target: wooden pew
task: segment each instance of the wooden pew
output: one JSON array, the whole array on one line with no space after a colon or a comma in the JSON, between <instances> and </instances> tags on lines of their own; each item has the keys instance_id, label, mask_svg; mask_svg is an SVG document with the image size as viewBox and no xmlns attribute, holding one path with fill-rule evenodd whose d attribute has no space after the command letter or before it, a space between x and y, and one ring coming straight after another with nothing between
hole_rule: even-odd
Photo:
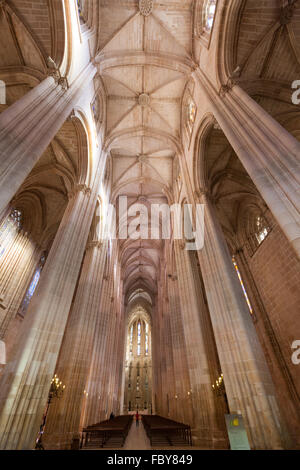
<instances>
[{"instance_id":1,"label":"wooden pew","mask_svg":"<svg viewBox=\"0 0 300 470\"><path fill-rule=\"evenodd\" d=\"M95 424L84 429L83 429L82 433L81 448L92 448L115 447L123 447L131 425L132 424L133 416L132 415L126 416L121 416Z\"/></svg>"},{"instance_id":2,"label":"wooden pew","mask_svg":"<svg viewBox=\"0 0 300 470\"><path fill-rule=\"evenodd\" d=\"M192 442L191 431L190 426L180 423L155 415L143 415L142 417L144 426L148 437L152 446L158 447L159 446L192 446Z\"/></svg>"}]
</instances>

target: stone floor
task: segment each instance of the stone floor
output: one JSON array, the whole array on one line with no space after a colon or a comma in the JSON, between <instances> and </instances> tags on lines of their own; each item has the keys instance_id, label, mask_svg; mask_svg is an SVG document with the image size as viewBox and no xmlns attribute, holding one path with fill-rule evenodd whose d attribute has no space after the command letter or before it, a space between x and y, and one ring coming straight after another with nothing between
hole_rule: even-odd
<instances>
[{"instance_id":1,"label":"stone floor","mask_svg":"<svg viewBox=\"0 0 300 470\"><path fill-rule=\"evenodd\" d=\"M139 426L136 426L136 422L134 420L133 422L131 428L129 432L123 448L123 450L151 450L151 447L149 438L148 438L146 433L142 422L139 422Z\"/></svg>"},{"instance_id":2,"label":"stone floor","mask_svg":"<svg viewBox=\"0 0 300 470\"><path fill-rule=\"evenodd\" d=\"M192 447L188 446L178 447L173 446L171 447L151 447L149 438L148 438L144 427L142 422L140 421L138 428L134 419L131 427L123 447L118 449L115 448L111 449L107 447L104 450L137 450L200 450L200 447Z\"/></svg>"}]
</instances>

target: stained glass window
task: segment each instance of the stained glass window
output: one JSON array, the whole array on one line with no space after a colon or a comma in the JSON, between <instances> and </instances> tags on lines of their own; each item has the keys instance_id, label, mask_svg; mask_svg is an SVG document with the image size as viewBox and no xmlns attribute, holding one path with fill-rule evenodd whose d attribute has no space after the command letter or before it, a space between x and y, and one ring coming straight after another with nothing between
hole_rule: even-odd
<instances>
[{"instance_id":1,"label":"stained glass window","mask_svg":"<svg viewBox=\"0 0 300 470\"><path fill-rule=\"evenodd\" d=\"M10 217L11 221L12 219L14 223L19 230L22 228L22 212L16 209L13 209L9 217Z\"/></svg>"},{"instance_id":2,"label":"stained glass window","mask_svg":"<svg viewBox=\"0 0 300 470\"><path fill-rule=\"evenodd\" d=\"M265 220L262 216L258 216L256 220L256 232L255 234L258 244L261 244L264 239L265 239L269 232L269 228L268 228Z\"/></svg>"},{"instance_id":3,"label":"stained glass window","mask_svg":"<svg viewBox=\"0 0 300 470\"><path fill-rule=\"evenodd\" d=\"M95 123L97 125L100 118L100 101L98 96L97 95L92 104L92 110Z\"/></svg>"},{"instance_id":4,"label":"stained glass window","mask_svg":"<svg viewBox=\"0 0 300 470\"><path fill-rule=\"evenodd\" d=\"M130 353L132 356L133 348L133 326L132 324L130 331Z\"/></svg>"},{"instance_id":5,"label":"stained glass window","mask_svg":"<svg viewBox=\"0 0 300 470\"><path fill-rule=\"evenodd\" d=\"M18 210L13 209L10 214L7 218L2 224L0 228L0 258L5 252L8 247L22 227L22 212Z\"/></svg>"},{"instance_id":6,"label":"stained glass window","mask_svg":"<svg viewBox=\"0 0 300 470\"><path fill-rule=\"evenodd\" d=\"M196 105L192 99L191 99L188 106L188 115L190 124L193 125L195 123L196 115Z\"/></svg>"},{"instance_id":7,"label":"stained glass window","mask_svg":"<svg viewBox=\"0 0 300 470\"><path fill-rule=\"evenodd\" d=\"M186 120L186 124L187 130L189 137L191 137L196 119L197 109L196 103L194 101L192 97L193 96L188 96L187 102L186 105L187 113Z\"/></svg>"},{"instance_id":8,"label":"stained glass window","mask_svg":"<svg viewBox=\"0 0 300 470\"><path fill-rule=\"evenodd\" d=\"M236 262L235 258L233 257L232 259L234 267L236 271L238 277L244 294L249 310L251 314L253 314L253 310L248 296L242 279L241 275Z\"/></svg>"},{"instance_id":9,"label":"stained glass window","mask_svg":"<svg viewBox=\"0 0 300 470\"><path fill-rule=\"evenodd\" d=\"M137 350L137 355L139 356L141 353L141 324L142 323L138 322L138 333Z\"/></svg>"},{"instance_id":10,"label":"stained glass window","mask_svg":"<svg viewBox=\"0 0 300 470\"><path fill-rule=\"evenodd\" d=\"M81 23L85 23L85 20L83 14L83 5L82 0L77 0L77 5L79 18Z\"/></svg>"},{"instance_id":11,"label":"stained glass window","mask_svg":"<svg viewBox=\"0 0 300 470\"><path fill-rule=\"evenodd\" d=\"M145 332L145 355L148 355L149 349L149 327L148 323L146 323Z\"/></svg>"},{"instance_id":12,"label":"stained glass window","mask_svg":"<svg viewBox=\"0 0 300 470\"><path fill-rule=\"evenodd\" d=\"M210 32L212 28L214 20L217 0L207 0L204 5L204 27L205 31Z\"/></svg>"},{"instance_id":13,"label":"stained glass window","mask_svg":"<svg viewBox=\"0 0 300 470\"><path fill-rule=\"evenodd\" d=\"M46 258L44 254L43 254L40 260L38 267L37 267L30 284L23 301L19 313L23 316L25 315L30 303L32 297L35 291L39 281L43 267L45 263Z\"/></svg>"}]
</instances>

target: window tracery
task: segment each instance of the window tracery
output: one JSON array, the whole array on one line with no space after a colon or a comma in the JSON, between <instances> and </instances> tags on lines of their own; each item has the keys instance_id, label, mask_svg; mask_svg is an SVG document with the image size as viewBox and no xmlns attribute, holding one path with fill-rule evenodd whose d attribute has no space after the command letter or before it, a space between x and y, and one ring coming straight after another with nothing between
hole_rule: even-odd
<instances>
[{"instance_id":1,"label":"window tracery","mask_svg":"<svg viewBox=\"0 0 300 470\"><path fill-rule=\"evenodd\" d=\"M250 215L248 219L248 223L246 227L246 244L251 257L256 251L269 234L271 230L271 226L265 216L260 212L256 211Z\"/></svg>"},{"instance_id":2,"label":"window tracery","mask_svg":"<svg viewBox=\"0 0 300 470\"><path fill-rule=\"evenodd\" d=\"M10 244L11 244L18 233L22 229L23 221L23 216L22 212L16 209L12 209L12 210L8 217L3 222L0 228L0 258L3 256Z\"/></svg>"},{"instance_id":3,"label":"window tracery","mask_svg":"<svg viewBox=\"0 0 300 470\"><path fill-rule=\"evenodd\" d=\"M246 290L244 284L243 280L238 267L235 257L232 257L232 261L237 275L241 286L251 315L253 314L253 309L251 304Z\"/></svg>"},{"instance_id":4,"label":"window tracery","mask_svg":"<svg viewBox=\"0 0 300 470\"><path fill-rule=\"evenodd\" d=\"M137 355L140 356L141 352L141 323L139 320L138 325L138 333L137 350Z\"/></svg>"},{"instance_id":5,"label":"window tracery","mask_svg":"<svg viewBox=\"0 0 300 470\"><path fill-rule=\"evenodd\" d=\"M148 323L146 323L145 330L145 355L148 355L149 349L149 337L148 333L149 331L149 327Z\"/></svg>"},{"instance_id":6,"label":"window tracery","mask_svg":"<svg viewBox=\"0 0 300 470\"><path fill-rule=\"evenodd\" d=\"M81 24L84 24L85 23L85 19L83 13L83 4L82 0L76 0L77 2L77 6L79 18Z\"/></svg>"},{"instance_id":7,"label":"window tracery","mask_svg":"<svg viewBox=\"0 0 300 470\"><path fill-rule=\"evenodd\" d=\"M267 236L270 230L266 221L264 217L262 216L257 216L256 219L256 231L255 235L258 245L260 245L264 240Z\"/></svg>"},{"instance_id":8,"label":"window tracery","mask_svg":"<svg viewBox=\"0 0 300 470\"><path fill-rule=\"evenodd\" d=\"M39 282L42 270L44 266L46 260L46 256L47 255L43 254L40 259L39 263L36 269L27 291L23 300L19 313L23 316L25 315L28 309L31 300Z\"/></svg>"},{"instance_id":9,"label":"window tracery","mask_svg":"<svg viewBox=\"0 0 300 470\"><path fill-rule=\"evenodd\" d=\"M213 26L215 15L216 10L217 0L206 0L203 11L203 22L204 30L209 33L211 32Z\"/></svg>"},{"instance_id":10,"label":"window tracery","mask_svg":"<svg viewBox=\"0 0 300 470\"><path fill-rule=\"evenodd\" d=\"M189 140L189 144L191 143L191 139L196 120L197 114L197 106L195 101L193 97L195 85L191 80L186 89L183 102L183 118L184 116L183 123Z\"/></svg>"}]
</instances>

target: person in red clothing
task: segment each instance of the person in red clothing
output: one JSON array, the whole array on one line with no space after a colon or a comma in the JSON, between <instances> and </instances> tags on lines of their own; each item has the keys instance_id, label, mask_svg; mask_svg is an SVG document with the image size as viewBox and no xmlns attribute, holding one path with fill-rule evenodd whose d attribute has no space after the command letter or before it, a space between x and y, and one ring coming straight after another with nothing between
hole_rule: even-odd
<instances>
[{"instance_id":1,"label":"person in red clothing","mask_svg":"<svg viewBox=\"0 0 300 470\"><path fill-rule=\"evenodd\" d=\"M139 424L139 414L137 410L135 417L136 417L136 425L138 428Z\"/></svg>"}]
</instances>

